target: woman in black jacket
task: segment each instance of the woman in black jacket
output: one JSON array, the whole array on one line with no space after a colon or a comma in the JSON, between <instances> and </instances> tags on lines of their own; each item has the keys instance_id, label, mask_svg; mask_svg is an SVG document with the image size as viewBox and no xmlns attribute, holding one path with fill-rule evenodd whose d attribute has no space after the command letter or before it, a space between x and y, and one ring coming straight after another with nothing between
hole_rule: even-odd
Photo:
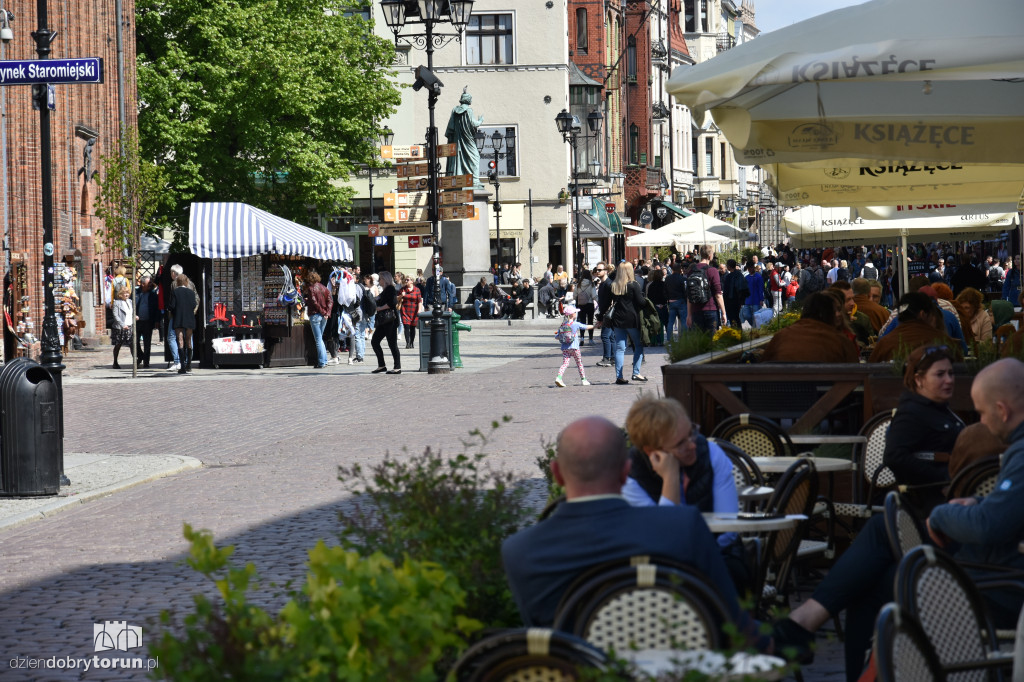
<instances>
[{"instance_id":1,"label":"woman in black jacket","mask_svg":"<svg viewBox=\"0 0 1024 682\"><path fill-rule=\"evenodd\" d=\"M615 279L609 288L602 287L599 291L599 308L604 324L611 323L614 327L614 344L616 376L616 384L625 385L629 383L624 377L623 372L624 358L627 339L632 341L634 348L632 371L632 381L644 382L648 381L640 372L644 356L644 349L640 329L640 314L644 307L645 300L640 285L635 281L633 266L627 262L623 262L616 269ZM609 309L614 305L609 317Z\"/></svg>"},{"instance_id":2,"label":"woman in black jacket","mask_svg":"<svg viewBox=\"0 0 1024 682\"><path fill-rule=\"evenodd\" d=\"M907 389L902 395L887 434L883 461L892 471L899 485L910 485L909 498L925 517L935 505L944 502L942 484L949 481L946 457L934 455L951 452L964 423L947 405L953 394L954 382L951 350L944 346L917 347L908 358L904 374L904 383Z\"/></svg>"},{"instance_id":3,"label":"woman in black jacket","mask_svg":"<svg viewBox=\"0 0 1024 682\"><path fill-rule=\"evenodd\" d=\"M186 275L181 274L176 278L174 287L171 325L176 332L180 358L179 374L191 373L191 338L196 325L195 311L197 303L196 295L190 286L190 281Z\"/></svg>"},{"instance_id":4,"label":"woman in black jacket","mask_svg":"<svg viewBox=\"0 0 1024 682\"><path fill-rule=\"evenodd\" d=\"M379 283L383 288L381 293L376 299L377 310L375 327L371 341L371 345L378 361L378 367L370 373L401 374L401 360L397 342L397 327L398 323L397 294L392 273L384 271L379 274ZM381 343L383 339L387 340L393 359L394 368L389 371L386 367Z\"/></svg>"}]
</instances>

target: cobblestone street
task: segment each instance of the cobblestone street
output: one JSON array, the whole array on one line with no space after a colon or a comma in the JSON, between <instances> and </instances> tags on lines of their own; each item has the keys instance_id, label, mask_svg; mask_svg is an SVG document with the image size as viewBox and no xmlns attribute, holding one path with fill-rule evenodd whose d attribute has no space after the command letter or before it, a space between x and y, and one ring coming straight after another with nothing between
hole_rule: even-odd
<instances>
[{"instance_id":1,"label":"cobblestone street","mask_svg":"<svg viewBox=\"0 0 1024 682\"><path fill-rule=\"evenodd\" d=\"M93 624L110 620L143 626L147 638L155 635L154 623L163 608L188 608L193 593L211 588L183 563L182 523L212 530L219 543L235 545L237 562L253 561L266 583L302 577L306 551L319 538L330 540L339 530L336 513L347 497L336 475L337 465L378 461L386 452L416 451L428 445L457 453L469 431L509 414L513 421L498 428L485 449L494 464L509 468L526 479L541 479L534 460L542 452L541 439L552 439L564 424L582 415L598 413L620 423L638 390L658 391L664 350L653 348L643 369L652 379L647 385L614 386L614 369L593 367L600 356L599 346L587 346L585 353L591 387L580 387L573 370L567 376L568 389L557 389L552 382L561 356L551 338L554 324L484 330L464 347L467 368L439 378L415 371L398 376L367 374L369 368L256 372L213 375L199 370L194 377L156 376L151 380L115 380L79 375L65 382L66 451L72 452L120 452L194 456L204 467L139 485L0 532L0 641L4 641L3 667L18 658L93 657ZM142 671L4 670L3 679L142 679Z\"/></svg>"}]
</instances>

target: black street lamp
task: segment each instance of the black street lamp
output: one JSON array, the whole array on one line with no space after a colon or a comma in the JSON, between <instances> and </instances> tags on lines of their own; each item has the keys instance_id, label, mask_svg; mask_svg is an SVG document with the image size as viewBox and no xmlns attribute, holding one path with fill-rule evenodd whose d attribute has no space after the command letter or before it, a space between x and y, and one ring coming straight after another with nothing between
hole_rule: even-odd
<instances>
[{"instance_id":1,"label":"black street lamp","mask_svg":"<svg viewBox=\"0 0 1024 682\"><path fill-rule=\"evenodd\" d=\"M576 116L564 109L556 116L555 120L558 130L562 135L563 141L569 143L573 153L572 160L574 231L574 270L578 271L583 262L580 234L579 213L578 150L579 137L582 132L582 126ZM603 122L603 116L597 109L587 115L587 122L589 130L596 135L600 133ZM590 138L589 134L584 134L584 138Z\"/></svg>"},{"instance_id":2,"label":"black street lamp","mask_svg":"<svg viewBox=\"0 0 1024 682\"><path fill-rule=\"evenodd\" d=\"M394 132L386 125L378 134L378 139L370 139L371 144L375 147L368 164L369 192L369 223L377 222L375 219L373 207L374 169L378 153L376 149L377 142L379 141L381 145L388 146L392 145L394 138ZM376 260L375 256L376 236L371 242L371 263L370 272L376 272Z\"/></svg>"},{"instance_id":3,"label":"black street lamp","mask_svg":"<svg viewBox=\"0 0 1024 682\"><path fill-rule=\"evenodd\" d=\"M429 374L449 374L451 367L444 338L440 287L439 214L438 208L439 186L438 176L437 133L435 122L435 107L443 84L433 73L433 51L454 39L459 41L469 22L474 0L381 0L385 23L393 31L396 48L400 40L427 52L427 65L417 67L413 89L417 91L425 87L428 91L429 123L426 138L428 148L429 218L431 225L433 256L434 286L431 322ZM399 34L409 25L422 25L425 32ZM457 33L439 33L434 28L449 22Z\"/></svg>"},{"instance_id":4,"label":"black street lamp","mask_svg":"<svg viewBox=\"0 0 1024 682\"><path fill-rule=\"evenodd\" d=\"M488 178L495 188L495 200L493 204L496 220L497 254L498 267L501 268L503 255L500 228L501 207L500 202L500 174L498 170L498 162L514 154L515 150L516 137L514 131L509 131L507 135L503 137L499 131L495 131L489 140L483 131L477 130L475 137L476 146L481 155L489 145L495 159L489 162Z\"/></svg>"}]
</instances>

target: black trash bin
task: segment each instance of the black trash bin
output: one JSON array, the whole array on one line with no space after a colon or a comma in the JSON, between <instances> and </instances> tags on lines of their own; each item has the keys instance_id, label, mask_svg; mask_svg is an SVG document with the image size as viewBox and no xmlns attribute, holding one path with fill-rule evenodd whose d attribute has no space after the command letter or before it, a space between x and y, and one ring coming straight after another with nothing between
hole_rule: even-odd
<instances>
[{"instance_id":1,"label":"black trash bin","mask_svg":"<svg viewBox=\"0 0 1024 682\"><path fill-rule=\"evenodd\" d=\"M57 495L59 484L62 445L58 425L57 388L49 372L36 362L25 358L17 358L6 364L0 372L0 497Z\"/></svg>"},{"instance_id":2,"label":"black trash bin","mask_svg":"<svg viewBox=\"0 0 1024 682\"><path fill-rule=\"evenodd\" d=\"M430 327L433 315L433 310L429 309L419 313L419 321L418 325L420 366L419 370L425 372L429 370L431 337ZM454 357L452 331L452 311L444 311L442 315L444 344L447 356L449 370L452 366L452 358Z\"/></svg>"}]
</instances>

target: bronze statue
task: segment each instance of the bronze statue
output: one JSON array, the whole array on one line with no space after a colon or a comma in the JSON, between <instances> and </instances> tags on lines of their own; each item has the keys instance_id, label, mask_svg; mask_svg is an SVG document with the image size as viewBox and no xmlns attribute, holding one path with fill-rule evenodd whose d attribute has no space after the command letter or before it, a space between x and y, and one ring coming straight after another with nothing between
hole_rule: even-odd
<instances>
[{"instance_id":1,"label":"bronze statue","mask_svg":"<svg viewBox=\"0 0 1024 682\"><path fill-rule=\"evenodd\" d=\"M475 119L473 110L470 106L472 98L465 87L460 98L460 104L453 108L446 130L445 135L448 142L456 144L456 155L448 157L446 171L448 175L472 174L475 180L479 172L480 153L476 146L475 137L478 127L483 123L483 116Z\"/></svg>"}]
</instances>

